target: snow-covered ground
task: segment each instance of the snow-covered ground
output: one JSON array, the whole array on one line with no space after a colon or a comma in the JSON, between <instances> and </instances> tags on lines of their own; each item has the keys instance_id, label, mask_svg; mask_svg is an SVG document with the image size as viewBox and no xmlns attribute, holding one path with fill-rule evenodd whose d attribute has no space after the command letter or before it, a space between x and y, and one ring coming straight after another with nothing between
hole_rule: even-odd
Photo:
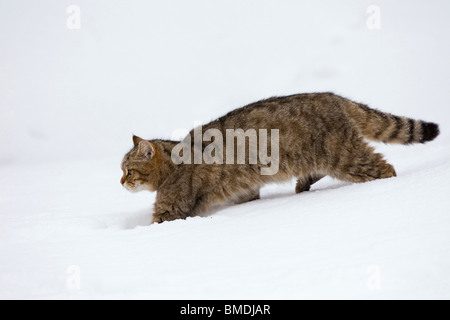
<instances>
[{"instance_id":1,"label":"snow-covered ground","mask_svg":"<svg viewBox=\"0 0 450 320\"><path fill-rule=\"evenodd\" d=\"M276 299L282 298L450 298L450 245L448 197L448 182L450 178L450 152L443 144L389 152L391 161L397 164L399 178L354 186L329 180L319 182L310 193L294 195L294 184L280 187L271 186L264 190L262 200L226 208L210 216L149 226L153 196L148 193L135 195L121 189L118 182L119 172L116 159L23 166L7 166L0 169L2 197L1 234L0 294L2 298L236 298ZM79 273L80 287L74 279Z\"/></svg>"},{"instance_id":2,"label":"snow-covered ground","mask_svg":"<svg viewBox=\"0 0 450 320\"><path fill-rule=\"evenodd\" d=\"M180 1L162 2L134 1L83 1L77 3L56 1L5 1L0 3L0 255L0 298L68 298L237 299L356 298L373 299L396 298L450 298L450 217L449 204L450 158L449 111L450 55L448 1L395 1L313 1ZM375 145L397 169L398 178L355 185L328 179L318 182L309 193L294 195L294 183L263 188L261 200L221 209L207 216L149 226L155 194L127 192L119 183L121 157L131 146L131 132L147 138L169 138L177 129L190 129L196 120L206 122L234 108L264 97L310 91L333 91L391 113L440 123L442 134L436 141L415 147ZM74 4L81 8L81 29L70 30L66 27L67 7ZM367 29L368 7L375 4L381 11L381 30Z\"/></svg>"}]
</instances>

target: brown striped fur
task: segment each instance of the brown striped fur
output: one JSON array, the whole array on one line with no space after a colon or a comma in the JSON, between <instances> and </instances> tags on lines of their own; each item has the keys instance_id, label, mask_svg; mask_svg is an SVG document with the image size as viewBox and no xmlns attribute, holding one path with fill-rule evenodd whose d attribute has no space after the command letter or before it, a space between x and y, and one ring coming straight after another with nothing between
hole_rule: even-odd
<instances>
[{"instance_id":1,"label":"brown striped fur","mask_svg":"<svg viewBox=\"0 0 450 320\"><path fill-rule=\"evenodd\" d=\"M342 180L353 182L362 182L397 176L394 168L384 160L382 155L374 152L364 139L388 143L406 144L423 143L433 140L440 132L437 124L396 116L376 110L331 93L314 93L271 98L253 103L233 111L222 117L203 126L203 131L213 128L218 129L225 134L225 129L280 129L279 151L280 157L279 172L273 175L265 176L260 174L262 163L237 165L231 164L187 164L175 165L171 160L171 151L178 142L161 140L146 140L133 136L134 147L125 156L122 162L123 177L120 182L131 191L148 190L157 192L153 222L160 222L189 217L209 210L215 205L227 202L241 203L259 198L259 190L264 184L287 181L294 177L298 179L296 193L308 191L312 185L326 175Z\"/></svg>"},{"instance_id":2,"label":"brown striped fur","mask_svg":"<svg viewBox=\"0 0 450 320\"><path fill-rule=\"evenodd\" d=\"M349 116L364 138L375 141L396 144L403 144L424 143L428 141L432 141L439 133L439 129L436 124L393 115L388 113L384 113L375 109L372 109L365 105L349 101L342 98L344 107Z\"/></svg>"}]
</instances>

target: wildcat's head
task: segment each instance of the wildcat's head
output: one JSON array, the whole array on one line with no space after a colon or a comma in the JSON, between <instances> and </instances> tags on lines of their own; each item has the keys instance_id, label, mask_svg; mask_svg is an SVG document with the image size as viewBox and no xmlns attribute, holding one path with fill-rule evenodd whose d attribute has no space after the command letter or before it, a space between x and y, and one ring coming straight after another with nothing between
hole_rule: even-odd
<instances>
[{"instance_id":1,"label":"wildcat's head","mask_svg":"<svg viewBox=\"0 0 450 320\"><path fill-rule=\"evenodd\" d=\"M120 183L128 190L132 192L138 192L143 190L156 191L160 179L160 175L157 146L149 141L144 140L136 136L133 136L134 147L124 157L121 166L123 173Z\"/></svg>"}]
</instances>

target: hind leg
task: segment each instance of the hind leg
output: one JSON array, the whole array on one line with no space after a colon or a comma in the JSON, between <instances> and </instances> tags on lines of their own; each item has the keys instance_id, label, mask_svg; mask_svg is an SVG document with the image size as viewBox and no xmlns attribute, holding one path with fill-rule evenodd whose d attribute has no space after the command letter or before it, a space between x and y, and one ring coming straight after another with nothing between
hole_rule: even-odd
<instances>
[{"instance_id":1,"label":"hind leg","mask_svg":"<svg viewBox=\"0 0 450 320\"><path fill-rule=\"evenodd\" d=\"M325 176L323 175L313 175L315 176L311 176L304 178L298 178L296 186L295 191L297 194L302 192L309 191L312 185L320 180Z\"/></svg>"},{"instance_id":2,"label":"hind leg","mask_svg":"<svg viewBox=\"0 0 450 320\"><path fill-rule=\"evenodd\" d=\"M348 147L343 154L338 155L339 159L334 167L331 168L330 173L331 176L338 179L356 183L365 182L380 179L395 177L396 173L394 167L385 161L382 155L374 152L374 148L370 147L367 143L358 140L349 151Z\"/></svg>"}]
</instances>

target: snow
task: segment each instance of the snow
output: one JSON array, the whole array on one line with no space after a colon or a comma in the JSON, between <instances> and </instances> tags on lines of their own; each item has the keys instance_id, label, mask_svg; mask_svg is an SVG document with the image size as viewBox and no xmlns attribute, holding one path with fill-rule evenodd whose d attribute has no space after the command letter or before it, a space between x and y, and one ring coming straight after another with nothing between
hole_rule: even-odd
<instances>
[{"instance_id":1,"label":"snow","mask_svg":"<svg viewBox=\"0 0 450 320\"><path fill-rule=\"evenodd\" d=\"M368 1L317 1L313 3L268 1L187 2L179 0L166 3L131 1L124 3L76 1L81 10L81 30L66 29L67 3L20 1L0 2L0 160L0 299L102 299L106 298L191 299L297 299L301 298L418 299L450 299L450 224L448 186L450 179L449 93L447 87L450 80L448 1L436 1L433 7L423 1L377 1L381 11L381 30L368 30L366 25ZM398 178L355 185L326 178L316 184L309 193L294 195L295 184L269 185L262 190L262 200L222 208L206 216L149 226L155 195L147 192L131 194L120 185L120 160L131 145L131 133L150 138L170 138L173 133L192 128L196 121L206 122L237 107L268 96L313 91L333 91L391 113L440 123L442 134L435 142L411 147L373 144L396 167Z\"/></svg>"}]
</instances>

